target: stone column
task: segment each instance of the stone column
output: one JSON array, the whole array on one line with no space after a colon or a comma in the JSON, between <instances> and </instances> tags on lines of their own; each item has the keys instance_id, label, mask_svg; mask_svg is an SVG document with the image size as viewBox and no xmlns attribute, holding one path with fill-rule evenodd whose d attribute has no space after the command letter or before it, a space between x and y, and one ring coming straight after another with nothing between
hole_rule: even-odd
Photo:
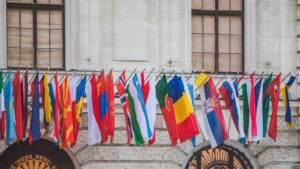
<instances>
[{"instance_id":1,"label":"stone column","mask_svg":"<svg viewBox=\"0 0 300 169\"><path fill-rule=\"evenodd\" d=\"M299 75L300 71L300 0L297 0L297 8L296 10L297 14L296 18L297 16L297 27L296 31L297 35L297 71ZM298 77L297 84L297 99L300 99L300 82Z\"/></svg>"}]
</instances>

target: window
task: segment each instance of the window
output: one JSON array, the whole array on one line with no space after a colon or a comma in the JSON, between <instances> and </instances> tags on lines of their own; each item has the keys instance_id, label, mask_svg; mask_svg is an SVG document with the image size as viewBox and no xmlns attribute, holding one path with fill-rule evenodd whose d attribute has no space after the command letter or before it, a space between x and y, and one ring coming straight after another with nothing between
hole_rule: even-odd
<instances>
[{"instance_id":1,"label":"window","mask_svg":"<svg viewBox=\"0 0 300 169\"><path fill-rule=\"evenodd\" d=\"M7 59L8 67L26 67L30 66L32 68L47 68L60 69L64 68L64 4L63 0L7 0Z\"/></svg>"},{"instance_id":2,"label":"window","mask_svg":"<svg viewBox=\"0 0 300 169\"><path fill-rule=\"evenodd\" d=\"M243 31L243 16L244 18L243 8L244 0L192 0L192 69L195 71L205 71L228 72L243 72L243 57L244 52Z\"/></svg>"}]
</instances>

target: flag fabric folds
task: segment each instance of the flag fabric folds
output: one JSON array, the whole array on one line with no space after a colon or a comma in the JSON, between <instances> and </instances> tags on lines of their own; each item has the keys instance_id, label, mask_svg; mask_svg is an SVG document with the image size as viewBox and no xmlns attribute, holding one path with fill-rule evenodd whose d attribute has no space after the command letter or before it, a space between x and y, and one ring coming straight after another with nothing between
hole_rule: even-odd
<instances>
[{"instance_id":1,"label":"flag fabric folds","mask_svg":"<svg viewBox=\"0 0 300 169\"><path fill-rule=\"evenodd\" d=\"M51 101L52 113L54 126L53 133L54 142L57 143L59 142L60 131L60 127L59 104L59 91L58 80L58 76L56 73L53 77L53 78L49 84L48 83L49 88L49 92Z\"/></svg>"},{"instance_id":2,"label":"flag fabric folds","mask_svg":"<svg viewBox=\"0 0 300 169\"><path fill-rule=\"evenodd\" d=\"M132 128L132 123L130 117L129 107L128 102L128 96L127 96L125 87L126 85L126 76L125 71L123 71L118 80L116 84L116 86L121 103L123 112L124 113L124 117L126 129L127 137L127 144L131 144L130 143L133 137Z\"/></svg>"},{"instance_id":3,"label":"flag fabric folds","mask_svg":"<svg viewBox=\"0 0 300 169\"><path fill-rule=\"evenodd\" d=\"M226 126L222 112L221 105L220 107L220 102L217 91L216 92L215 86L211 77L210 77L209 81L205 84L204 83L204 88L200 90L201 92L201 98L203 114L204 121L205 123L206 131L209 137L209 139L211 143L211 147L214 148L223 143L228 139L228 135L227 131Z\"/></svg>"},{"instance_id":4,"label":"flag fabric folds","mask_svg":"<svg viewBox=\"0 0 300 169\"><path fill-rule=\"evenodd\" d=\"M77 122L76 121L76 88L77 78L75 73L74 73L69 80L70 99L71 105L72 116L73 126L74 140L71 144L72 148L75 145L76 141L77 130L79 127Z\"/></svg>"},{"instance_id":5,"label":"flag fabric folds","mask_svg":"<svg viewBox=\"0 0 300 169\"><path fill-rule=\"evenodd\" d=\"M196 120L193 110L192 103L190 102L190 98L187 93L189 91L186 91L183 83L181 79L175 75L173 79L168 83L171 98L172 98L173 103L176 122L179 138L181 143L189 139L190 139L199 134L199 131Z\"/></svg>"},{"instance_id":6,"label":"flag fabric folds","mask_svg":"<svg viewBox=\"0 0 300 169\"><path fill-rule=\"evenodd\" d=\"M21 82L21 91L22 107L22 114L23 132L22 137L25 138L26 138L27 123L28 117L28 70L26 70L25 74L22 79Z\"/></svg>"},{"instance_id":7,"label":"flag fabric folds","mask_svg":"<svg viewBox=\"0 0 300 169\"><path fill-rule=\"evenodd\" d=\"M256 121L257 123L256 116L256 103L255 99L256 99L255 95L254 80L254 74L252 73L249 78L246 84L247 86L247 99L248 103L247 103L249 110L248 109L249 114L249 118L248 133L248 140L250 135L251 138L257 136L257 126Z\"/></svg>"},{"instance_id":8,"label":"flag fabric folds","mask_svg":"<svg viewBox=\"0 0 300 169\"><path fill-rule=\"evenodd\" d=\"M29 142L31 145L33 141L36 141L40 139L40 134L41 136L40 129L40 111L39 94L39 75L38 71L35 75L33 82L31 84L32 105L31 123L30 126Z\"/></svg>"},{"instance_id":9,"label":"flag fabric folds","mask_svg":"<svg viewBox=\"0 0 300 169\"><path fill-rule=\"evenodd\" d=\"M18 69L17 73L16 73L12 83L13 87L13 100L15 112L15 118L16 132L16 136L18 140L24 139L23 138L23 125L22 110L22 106L21 89L21 81L20 72Z\"/></svg>"},{"instance_id":10,"label":"flag fabric folds","mask_svg":"<svg viewBox=\"0 0 300 169\"><path fill-rule=\"evenodd\" d=\"M195 81L194 74L192 74L189 79L187 83L187 85L189 93L191 100L192 105L193 107L193 111L195 115L195 103L194 90L195 88L194 83ZM195 146L196 146L197 140L196 141L196 136L195 136L190 140L192 141L192 145ZM196 121L198 125L197 119L196 117Z\"/></svg>"},{"instance_id":11,"label":"flag fabric folds","mask_svg":"<svg viewBox=\"0 0 300 169\"><path fill-rule=\"evenodd\" d=\"M179 139L178 133L175 116L174 111L173 102L169 91L167 79L165 75L163 75L163 76L158 82L156 85L156 94L159 105L162 112L163 116L169 136L171 141L171 145L176 145L177 143L178 137Z\"/></svg>"},{"instance_id":12,"label":"flag fabric folds","mask_svg":"<svg viewBox=\"0 0 300 169\"><path fill-rule=\"evenodd\" d=\"M44 122L45 128L48 128L48 126L52 118L50 97L49 91L48 80L48 76L46 72L45 72L40 82L40 87L41 91L42 102L44 113Z\"/></svg>"},{"instance_id":13,"label":"flag fabric folds","mask_svg":"<svg viewBox=\"0 0 300 169\"><path fill-rule=\"evenodd\" d=\"M289 93L288 89L290 89L296 78L296 76L291 76L287 83L281 88L282 95L285 111L286 109L285 118L286 123L287 121L287 126L292 126L291 111L289 100Z\"/></svg>"},{"instance_id":14,"label":"flag fabric folds","mask_svg":"<svg viewBox=\"0 0 300 169\"><path fill-rule=\"evenodd\" d=\"M245 135L244 130L242 113L241 112L239 103L238 96L235 89L234 85L229 77L227 80L223 82L223 83L219 89L219 91L222 96L222 97L224 100L226 108L228 108L231 114L232 120L239 134L240 141L245 139Z\"/></svg>"},{"instance_id":15,"label":"flag fabric folds","mask_svg":"<svg viewBox=\"0 0 300 169\"><path fill-rule=\"evenodd\" d=\"M272 75L273 77L272 73L271 73L268 78L264 81L263 86L263 137L266 137L267 131L268 119L269 115L270 99L270 85L272 81Z\"/></svg>"},{"instance_id":16,"label":"flag fabric folds","mask_svg":"<svg viewBox=\"0 0 300 169\"><path fill-rule=\"evenodd\" d=\"M4 139L5 133L5 112L4 97L3 84L4 82L3 83L4 78L3 80L3 74L1 70L0 73L0 141Z\"/></svg>"},{"instance_id":17,"label":"flag fabric folds","mask_svg":"<svg viewBox=\"0 0 300 169\"><path fill-rule=\"evenodd\" d=\"M277 131L277 118L278 104L279 100L280 86L280 81L281 75L279 75L271 82L270 87L270 93L272 108L272 114L270 122L269 127L268 135L275 141L276 141Z\"/></svg>"},{"instance_id":18,"label":"flag fabric folds","mask_svg":"<svg viewBox=\"0 0 300 169\"><path fill-rule=\"evenodd\" d=\"M108 130L108 134L110 137L110 143L114 142L113 141L114 136L115 118L115 110L114 93L114 84L112 71L111 70L107 77L105 83L105 87L108 103L108 123L109 125Z\"/></svg>"},{"instance_id":19,"label":"flag fabric folds","mask_svg":"<svg viewBox=\"0 0 300 169\"><path fill-rule=\"evenodd\" d=\"M247 91L247 84L243 84L242 87L243 108L243 120L244 132L246 136L248 136L249 120L249 107L248 103L249 103L248 99L248 95L249 95Z\"/></svg>"}]
</instances>

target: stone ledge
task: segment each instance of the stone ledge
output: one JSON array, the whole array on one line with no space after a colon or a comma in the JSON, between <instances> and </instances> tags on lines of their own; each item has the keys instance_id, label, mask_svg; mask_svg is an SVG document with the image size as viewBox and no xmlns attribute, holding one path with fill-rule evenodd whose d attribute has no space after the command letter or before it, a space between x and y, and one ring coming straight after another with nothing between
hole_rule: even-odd
<instances>
[{"instance_id":1,"label":"stone ledge","mask_svg":"<svg viewBox=\"0 0 300 169\"><path fill-rule=\"evenodd\" d=\"M119 162L113 161L109 162L95 161L96 162L92 163L81 166L82 169L122 169L180 169L181 167L175 164L158 161L153 161L152 163L142 162L144 163L139 163L136 161L130 162L132 163L126 162Z\"/></svg>"}]
</instances>

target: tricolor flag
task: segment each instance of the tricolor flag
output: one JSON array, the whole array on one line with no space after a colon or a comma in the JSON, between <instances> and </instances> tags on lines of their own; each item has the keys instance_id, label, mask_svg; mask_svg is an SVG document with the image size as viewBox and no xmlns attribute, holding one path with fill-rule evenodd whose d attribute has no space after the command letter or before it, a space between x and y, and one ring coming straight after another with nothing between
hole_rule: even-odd
<instances>
[{"instance_id":1,"label":"tricolor flag","mask_svg":"<svg viewBox=\"0 0 300 169\"><path fill-rule=\"evenodd\" d=\"M272 81L272 75L273 77L272 73L271 73L268 78L264 81L263 86L263 137L265 137L267 133L267 127L269 114L270 100L270 85Z\"/></svg>"},{"instance_id":2,"label":"tricolor flag","mask_svg":"<svg viewBox=\"0 0 300 169\"><path fill-rule=\"evenodd\" d=\"M47 129L52 119L51 106L49 90L48 81L48 76L46 72L45 72L41 80L40 81L40 89L42 104L44 112L44 128Z\"/></svg>"},{"instance_id":3,"label":"tricolor flag","mask_svg":"<svg viewBox=\"0 0 300 169\"><path fill-rule=\"evenodd\" d=\"M110 72L106 79L105 84L105 88L108 101L108 116L109 122L108 135L110 135L110 143L114 142L113 141L114 136L115 118L115 110L114 93L114 84L112 71L110 71Z\"/></svg>"},{"instance_id":4,"label":"tricolor flag","mask_svg":"<svg viewBox=\"0 0 300 169\"><path fill-rule=\"evenodd\" d=\"M132 125L130 117L129 107L128 102L128 98L126 94L126 88L125 90L126 82L126 76L125 71L123 71L116 84L116 86L121 103L124 115L125 125L126 125L127 139L127 144L131 144L130 143L133 137L132 129Z\"/></svg>"},{"instance_id":5,"label":"tricolor flag","mask_svg":"<svg viewBox=\"0 0 300 169\"><path fill-rule=\"evenodd\" d=\"M288 89L290 89L294 82L296 78L296 76L291 76L290 78L283 88L281 88L282 95L285 111L286 109L285 120L287 122L287 126L292 126L291 111L289 100L289 93Z\"/></svg>"},{"instance_id":6,"label":"tricolor flag","mask_svg":"<svg viewBox=\"0 0 300 169\"><path fill-rule=\"evenodd\" d=\"M3 80L3 74L1 70L0 73L0 141L4 139L5 131L5 111L4 98L3 83L4 83Z\"/></svg>"},{"instance_id":7,"label":"tricolor flag","mask_svg":"<svg viewBox=\"0 0 300 169\"><path fill-rule=\"evenodd\" d=\"M73 117L71 105L71 100L68 76L66 76L62 83L59 87L59 98L61 118L60 120L61 124L61 132L60 148L62 148L62 149L67 146L72 144L74 141L74 132Z\"/></svg>"},{"instance_id":8,"label":"tricolor flag","mask_svg":"<svg viewBox=\"0 0 300 169\"><path fill-rule=\"evenodd\" d=\"M229 77L227 80L223 82L223 83L219 89L219 91L222 96L222 97L224 100L226 108L228 108L231 114L232 120L235 126L235 127L239 133L239 137L241 142L245 142L241 140L245 140L245 135L244 130L242 113L241 112L239 103L238 96L235 89L234 85Z\"/></svg>"},{"instance_id":9,"label":"tricolor flag","mask_svg":"<svg viewBox=\"0 0 300 169\"><path fill-rule=\"evenodd\" d=\"M13 87L13 98L15 113L15 118L16 132L16 136L18 140L24 139L23 138L23 125L22 110L22 106L21 89L21 85L20 72L18 69L17 73L16 73L12 83Z\"/></svg>"},{"instance_id":10,"label":"tricolor flag","mask_svg":"<svg viewBox=\"0 0 300 169\"><path fill-rule=\"evenodd\" d=\"M136 118L139 128L141 134L143 138L143 142L142 143L140 139L141 138L135 138L139 140L137 144L141 144L148 141L152 138L153 134L151 129L148 115L142 91L140 82L136 73L130 82L128 88L128 96L131 114L131 117L134 123L135 119L134 115L136 115ZM136 127L133 123L133 127L135 132L136 137L140 135L138 132L137 125Z\"/></svg>"},{"instance_id":11,"label":"tricolor flag","mask_svg":"<svg viewBox=\"0 0 300 169\"><path fill-rule=\"evenodd\" d=\"M190 100L191 100L187 93L190 91L186 91L183 83L182 80L175 75L174 77L169 83L170 97L171 95L174 107L174 108L176 123L178 131L179 137L181 143L189 139L190 139L199 134L199 130L197 124L195 116L193 112L193 108L192 104Z\"/></svg>"},{"instance_id":12,"label":"tricolor flag","mask_svg":"<svg viewBox=\"0 0 300 169\"><path fill-rule=\"evenodd\" d=\"M72 113L73 121L73 127L74 139L72 143L71 144L72 148L74 146L76 142L76 138L78 130L79 127L77 122L76 121L76 86L77 80L75 72L71 77L69 81L70 97Z\"/></svg>"},{"instance_id":13,"label":"tricolor flag","mask_svg":"<svg viewBox=\"0 0 300 169\"><path fill-rule=\"evenodd\" d=\"M54 124L53 134L54 142L57 143L59 142L60 131L60 127L59 106L59 94L58 77L56 73L51 81L52 82L48 84L49 88L49 92L51 100L52 112Z\"/></svg>"},{"instance_id":14,"label":"tricolor flag","mask_svg":"<svg viewBox=\"0 0 300 169\"><path fill-rule=\"evenodd\" d=\"M40 139L40 134L41 136L40 129L40 111L39 94L39 73L37 72L32 83L31 84L32 105L31 122L30 127L29 142L31 145L33 141L36 141Z\"/></svg>"},{"instance_id":15,"label":"tricolor flag","mask_svg":"<svg viewBox=\"0 0 300 169\"><path fill-rule=\"evenodd\" d=\"M28 70L26 70L26 72L21 81L21 90L22 106L22 117L23 119L22 118L23 128L23 138L26 138L27 123L28 117Z\"/></svg>"},{"instance_id":16,"label":"tricolor flag","mask_svg":"<svg viewBox=\"0 0 300 169\"><path fill-rule=\"evenodd\" d=\"M173 102L169 91L167 79L165 75L165 73L161 79L160 79L156 85L156 93L157 99L165 121L169 136L171 141L171 145L176 145L177 143L178 137L179 139L178 133L175 116L174 111Z\"/></svg>"},{"instance_id":17,"label":"tricolor flag","mask_svg":"<svg viewBox=\"0 0 300 169\"><path fill-rule=\"evenodd\" d=\"M275 141L276 141L277 131L277 118L278 104L279 100L280 86L280 81L281 75L279 75L271 82L270 87L270 92L272 107L272 111L271 122L270 120L268 135Z\"/></svg>"},{"instance_id":18,"label":"tricolor flag","mask_svg":"<svg viewBox=\"0 0 300 169\"><path fill-rule=\"evenodd\" d=\"M226 126L222 112L221 105L220 107L220 102L217 91L216 90L212 78L210 78L208 82L204 84L204 88L200 90L201 92L201 96L203 115L204 120L207 132L211 143L211 147L214 148L223 143L228 139L228 135L227 131Z\"/></svg>"},{"instance_id":19,"label":"tricolor flag","mask_svg":"<svg viewBox=\"0 0 300 169\"><path fill-rule=\"evenodd\" d=\"M108 140L109 130L109 120L108 107L108 103L107 92L106 92L104 71L103 70L98 78L97 83L98 100L99 104L100 116L100 124L101 138L101 142L102 144L106 142Z\"/></svg>"},{"instance_id":20,"label":"tricolor flag","mask_svg":"<svg viewBox=\"0 0 300 169\"><path fill-rule=\"evenodd\" d=\"M93 74L89 82L87 82L86 97L87 101L88 115L88 145L93 145L101 142L100 120L99 106L97 90L97 84L95 74Z\"/></svg>"}]
</instances>

